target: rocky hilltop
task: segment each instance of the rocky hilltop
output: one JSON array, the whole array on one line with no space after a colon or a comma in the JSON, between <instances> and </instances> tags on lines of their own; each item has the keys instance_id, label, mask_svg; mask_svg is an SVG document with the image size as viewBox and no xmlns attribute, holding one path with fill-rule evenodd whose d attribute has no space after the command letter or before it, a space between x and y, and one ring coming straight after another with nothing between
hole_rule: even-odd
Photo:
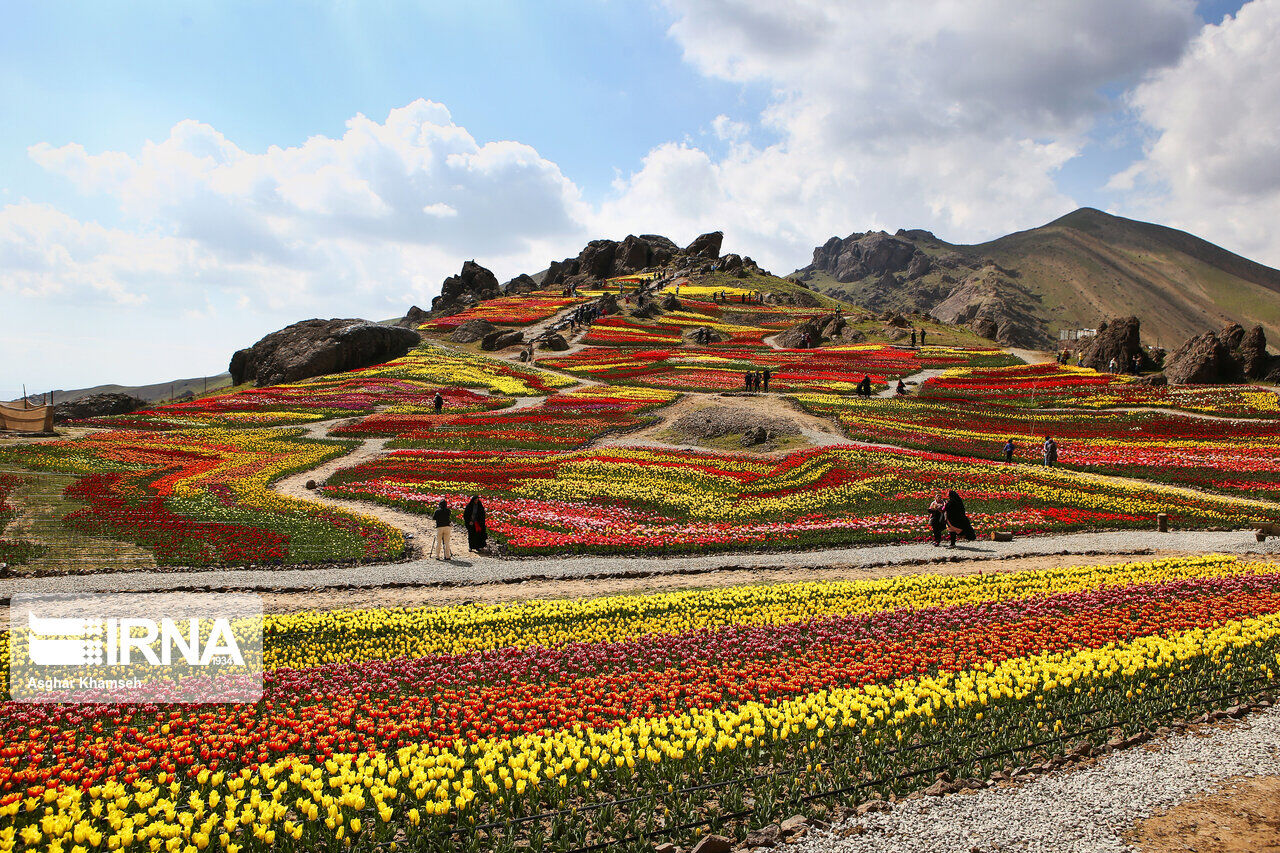
<instances>
[{"instance_id":1,"label":"rocky hilltop","mask_svg":"<svg viewBox=\"0 0 1280 853\"><path fill-rule=\"evenodd\" d=\"M552 262L542 276L542 286L549 287L586 283L647 271L667 271L680 275L697 275L723 270L742 277L766 273L750 258L734 254L720 255L724 233L717 231L700 235L684 248L662 235L630 235L620 241L604 239L590 241L576 257Z\"/></svg>"},{"instance_id":2,"label":"rocky hilltop","mask_svg":"<svg viewBox=\"0 0 1280 853\"><path fill-rule=\"evenodd\" d=\"M1171 349L1187 338L1234 322L1249 326L1260 324L1273 335L1280 333L1280 272L1236 255L1185 232L1083 208L1046 225L976 245L951 244L924 230L877 231L832 238L814 250L812 263L793 275L819 289L877 311L922 311L946 322L965 324L978 333L1010 346L1053 347L1061 330L1096 328L1105 317L1140 315L1149 340Z\"/></svg>"}]
</instances>

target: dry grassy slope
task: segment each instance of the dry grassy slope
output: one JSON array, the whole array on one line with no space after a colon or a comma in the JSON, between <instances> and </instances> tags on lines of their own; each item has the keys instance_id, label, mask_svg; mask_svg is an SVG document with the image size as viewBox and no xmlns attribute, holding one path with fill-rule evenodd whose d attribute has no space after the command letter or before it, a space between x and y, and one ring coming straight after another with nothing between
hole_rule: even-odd
<instances>
[{"instance_id":1,"label":"dry grassy slope","mask_svg":"<svg viewBox=\"0 0 1280 853\"><path fill-rule=\"evenodd\" d=\"M989 259L1018 274L1010 281L1039 298L1040 313L1054 335L1061 328L1088 328L1109 317L1135 315L1142 319L1144 339L1172 349L1194 334L1217 329L1229 321L1263 325L1270 340L1280 341L1280 271L1257 264L1184 232L1083 208L1041 227L1011 234L984 244L953 245L919 232L900 233L934 258L956 253L974 262ZM841 284L825 273L814 273L808 282L818 290L842 289L856 302L860 293L874 286L871 280ZM949 290L936 268L917 282Z\"/></svg>"}]
</instances>

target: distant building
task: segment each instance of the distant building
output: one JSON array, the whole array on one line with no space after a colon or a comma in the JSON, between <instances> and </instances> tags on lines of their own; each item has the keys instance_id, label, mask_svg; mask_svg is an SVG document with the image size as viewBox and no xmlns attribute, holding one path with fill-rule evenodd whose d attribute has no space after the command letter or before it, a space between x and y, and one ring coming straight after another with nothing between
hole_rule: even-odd
<instances>
[{"instance_id":1,"label":"distant building","mask_svg":"<svg viewBox=\"0 0 1280 853\"><path fill-rule=\"evenodd\" d=\"M1093 337L1097 334L1097 329L1061 329L1059 332L1059 341L1076 341Z\"/></svg>"}]
</instances>

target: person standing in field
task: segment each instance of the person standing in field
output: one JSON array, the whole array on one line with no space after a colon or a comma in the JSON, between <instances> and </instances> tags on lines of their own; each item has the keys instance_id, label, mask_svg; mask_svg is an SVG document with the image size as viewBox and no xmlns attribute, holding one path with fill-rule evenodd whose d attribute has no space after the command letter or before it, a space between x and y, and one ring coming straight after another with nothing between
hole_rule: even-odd
<instances>
[{"instance_id":1,"label":"person standing in field","mask_svg":"<svg viewBox=\"0 0 1280 853\"><path fill-rule=\"evenodd\" d=\"M919 335L920 347L923 348L925 344L926 330L922 328Z\"/></svg>"},{"instance_id":2,"label":"person standing in field","mask_svg":"<svg viewBox=\"0 0 1280 853\"><path fill-rule=\"evenodd\" d=\"M1003 452L1006 463L1011 463L1012 461L1015 448L1014 442L1012 438L1008 438L1003 447Z\"/></svg>"},{"instance_id":3,"label":"person standing in field","mask_svg":"<svg viewBox=\"0 0 1280 853\"><path fill-rule=\"evenodd\" d=\"M447 561L452 560L451 537L451 512L446 501L441 499L432 517L436 525L436 535L431 552L433 557ZM435 557L440 553L442 557Z\"/></svg>"},{"instance_id":4,"label":"person standing in field","mask_svg":"<svg viewBox=\"0 0 1280 853\"><path fill-rule=\"evenodd\" d=\"M967 542L976 540L976 534L966 512L964 502L955 490L951 490L948 495L944 511L949 535L949 547L954 548L957 535L962 535Z\"/></svg>"},{"instance_id":5,"label":"person standing in field","mask_svg":"<svg viewBox=\"0 0 1280 853\"><path fill-rule=\"evenodd\" d=\"M917 346L917 330L913 327L911 334L911 346L914 350Z\"/></svg>"},{"instance_id":6,"label":"person standing in field","mask_svg":"<svg viewBox=\"0 0 1280 853\"><path fill-rule=\"evenodd\" d=\"M1043 452L1044 462L1046 466L1052 467L1056 465L1058 456L1058 448L1056 442L1050 437L1046 437L1043 447Z\"/></svg>"},{"instance_id":7,"label":"person standing in field","mask_svg":"<svg viewBox=\"0 0 1280 853\"><path fill-rule=\"evenodd\" d=\"M933 539L934 548L940 546L943 533L946 529L947 525L945 512L946 506L946 495L938 491L928 508L929 521Z\"/></svg>"},{"instance_id":8,"label":"person standing in field","mask_svg":"<svg viewBox=\"0 0 1280 853\"><path fill-rule=\"evenodd\" d=\"M444 399L441 393L437 391L434 397L433 402L434 410L437 415L442 413L444 403Z\"/></svg>"},{"instance_id":9,"label":"person standing in field","mask_svg":"<svg viewBox=\"0 0 1280 853\"><path fill-rule=\"evenodd\" d=\"M766 368L762 371L761 376L763 391L768 392L771 375L770 369Z\"/></svg>"},{"instance_id":10,"label":"person standing in field","mask_svg":"<svg viewBox=\"0 0 1280 853\"><path fill-rule=\"evenodd\" d=\"M479 552L487 546L486 510L478 495L472 495L464 510L464 524L468 533L468 550L472 553Z\"/></svg>"}]
</instances>

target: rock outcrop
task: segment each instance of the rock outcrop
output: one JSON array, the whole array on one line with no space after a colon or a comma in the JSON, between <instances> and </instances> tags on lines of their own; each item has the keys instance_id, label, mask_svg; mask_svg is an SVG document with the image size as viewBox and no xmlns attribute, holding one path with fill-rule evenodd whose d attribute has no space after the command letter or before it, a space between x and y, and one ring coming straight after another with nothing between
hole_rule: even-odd
<instances>
[{"instance_id":1,"label":"rock outcrop","mask_svg":"<svg viewBox=\"0 0 1280 853\"><path fill-rule=\"evenodd\" d=\"M1227 384L1259 379L1274 381L1273 375L1280 371L1280 358L1268 355L1265 333L1261 326L1255 326L1246 332L1240 325L1231 322L1218 333L1207 332L1189 339L1171 355L1166 358L1165 373L1171 384Z\"/></svg>"},{"instance_id":2,"label":"rock outcrop","mask_svg":"<svg viewBox=\"0 0 1280 853\"><path fill-rule=\"evenodd\" d=\"M508 295L514 295L528 293L538 289L536 281L529 274L523 273L501 286L501 290Z\"/></svg>"},{"instance_id":3,"label":"rock outcrop","mask_svg":"<svg viewBox=\"0 0 1280 853\"><path fill-rule=\"evenodd\" d=\"M1099 371L1109 371L1113 358L1120 372L1132 372L1132 359L1137 355L1144 370L1152 366L1149 358L1141 343L1140 320L1133 316L1125 318L1116 318L1100 324L1095 335L1080 352L1081 365Z\"/></svg>"},{"instance_id":4,"label":"rock outcrop","mask_svg":"<svg viewBox=\"0 0 1280 853\"><path fill-rule=\"evenodd\" d=\"M855 233L846 238L832 237L822 246L815 248L812 263L808 269L820 269L827 272L840 282L851 282L868 277L909 271L914 262L918 271L932 265L927 256L911 242L881 231L862 234Z\"/></svg>"},{"instance_id":5,"label":"rock outcrop","mask_svg":"<svg viewBox=\"0 0 1280 853\"><path fill-rule=\"evenodd\" d=\"M538 341L537 346L541 350L560 352L570 349L570 344L564 336L558 333L548 333Z\"/></svg>"},{"instance_id":6,"label":"rock outcrop","mask_svg":"<svg viewBox=\"0 0 1280 853\"><path fill-rule=\"evenodd\" d=\"M101 393L80 398L74 401L55 404L53 418L56 423L106 416L128 414L147 408L149 404L140 398L131 395L119 393Z\"/></svg>"},{"instance_id":7,"label":"rock outcrop","mask_svg":"<svg viewBox=\"0 0 1280 853\"><path fill-rule=\"evenodd\" d=\"M1207 332L1189 339L1165 360L1165 374L1170 384L1176 385L1199 384L1228 384L1238 382L1242 379L1242 373L1226 342L1213 332Z\"/></svg>"},{"instance_id":8,"label":"rock outcrop","mask_svg":"<svg viewBox=\"0 0 1280 853\"><path fill-rule=\"evenodd\" d=\"M485 336L481 342L481 349L487 351L498 351L524 342L524 335L521 330L499 329Z\"/></svg>"},{"instance_id":9,"label":"rock outcrop","mask_svg":"<svg viewBox=\"0 0 1280 853\"><path fill-rule=\"evenodd\" d=\"M774 343L779 347L787 349L812 348L820 346L823 340L821 328L815 321L805 321L792 326L777 335Z\"/></svg>"},{"instance_id":10,"label":"rock outcrop","mask_svg":"<svg viewBox=\"0 0 1280 853\"><path fill-rule=\"evenodd\" d=\"M542 282L546 288L597 281L612 277L633 274L644 270L659 269L694 271L709 271L710 265L718 260L723 238L721 231L700 235L683 250L667 237L659 235L630 235L620 241L604 239L590 241L576 257L552 262Z\"/></svg>"},{"instance_id":11,"label":"rock outcrop","mask_svg":"<svg viewBox=\"0 0 1280 853\"><path fill-rule=\"evenodd\" d=\"M454 329L449 336L450 341L458 343L473 343L482 339L496 330L496 326L487 321L478 318L464 321Z\"/></svg>"},{"instance_id":12,"label":"rock outcrop","mask_svg":"<svg viewBox=\"0 0 1280 853\"><path fill-rule=\"evenodd\" d=\"M431 313L438 316L446 316L457 313L478 302L497 297L500 293L499 283L493 273L473 260L464 262L460 274L445 279L441 288L441 294L432 300Z\"/></svg>"},{"instance_id":13,"label":"rock outcrop","mask_svg":"<svg viewBox=\"0 0 1280 853\"><path fill-rule=\"evenodd\" d=\"M416 330L430 318L430 313L413 304L406 313L404 317L397 321L394 325L412 330Z\"/></svg>"},{"instance_id":14,"label":"rock outcrop","mask_svg":"<svg viewBox=\"0 0 1280 853\"><path fill-rule=\"evenodd\" d=\"M259 387L288 382L379 364L404 355L421 340L419 334L412 330L392 325L383 325L359 319L311 319L296 323L266 336L250 347L236 352L231 359L230 370L234 384L252 381Z\"/></svg>"}]
</instances>

